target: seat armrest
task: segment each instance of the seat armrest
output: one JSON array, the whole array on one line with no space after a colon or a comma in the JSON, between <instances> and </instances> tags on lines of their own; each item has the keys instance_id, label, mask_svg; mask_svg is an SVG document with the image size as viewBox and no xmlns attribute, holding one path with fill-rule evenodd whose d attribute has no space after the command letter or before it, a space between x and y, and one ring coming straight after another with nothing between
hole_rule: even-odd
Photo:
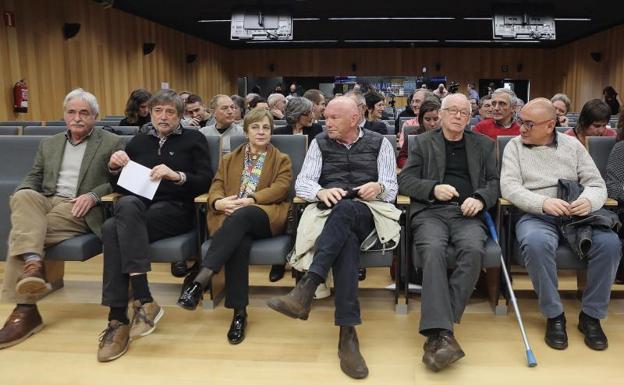
<instances>
[{"instance_id":1,"label":"seat armrest","mask_svg":"<svg viewBox=\"0 0 624 385\"><path fill-rule=\"evenodd\" d=\"M209 195L208 193L204 193L204 194L199 195L194 198L194 202L196 203L203 204L207 204Z\"/></svg>"},{"instance_id":2,"label":"seat armrest","mask_svg":"<svg viewBox=\"0 0 624 385\"><path fill-rule=\"evenodd\" d=\"M617 207L618 205L618 201L611 198L607 198L607 200L605 202L604 206L611 207Z\"/></svg>"},{"instance_id":3,"label":"seat armrest","mask_svg":"<svg viewBox=\"0 0 624 385\"><path fill-rule=\"evenodd\" d=\"M101 198L101 202L105 203L105 204L109 203L113 203L117 201L122 195L122 194L114 192L103 196Z\"/></svg>"},{"instance_id":4,"label":"seat armrest","mask_svg":"<svg viewBox=\"0 0 624 385\"><path fill-rule=\"evenodd\" d=\"M410 197L405 195L397 195L396 202L397 205L409 205L411 201Z\"/></svg>"},{"instance_id":5,"label":"seat armrest","mask_svg":"<svg viewBox=\"0 0 624 385\"><path fill-rule=\"evenodd\" d=\"M502 206L513 206L513 204L509 201L503 198L499 198L499 204Z\"/></svg>"}]
</instances>

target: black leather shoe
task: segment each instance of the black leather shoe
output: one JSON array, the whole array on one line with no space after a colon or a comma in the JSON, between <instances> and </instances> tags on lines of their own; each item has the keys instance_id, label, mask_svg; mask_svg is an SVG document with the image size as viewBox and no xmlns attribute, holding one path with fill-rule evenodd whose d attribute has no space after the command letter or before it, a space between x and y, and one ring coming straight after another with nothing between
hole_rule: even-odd
<instances>
[{"instance_id":1,"label":"black leather shoe","mask_svg":"<svg viewBox=\"0 0 624 385\"><path fill-rule=\"evenodd\" d=\"M228 342L234 345L241 343L245 337L245 329L247 325L247 316L245 312L241 313L234 313L234 314L229 330L227 334Z\"/></svg>"},{"instance_id":2,"label":"black leather shoe","mask_svg":"<svg viewBox=\"0 0 624 385\"><path fill-rule=\"evenodd\" d=\"M184 277L189 273L189 269L187 266L185 261L177 261L171 263L171 274L176 277L180 278Z\"/></svg>"},{"instance_id":3,"label":"black leather shoe","mask_svg":"<svg viewBox=\"0 0 624 385\"><path fill-rule=\"evenodd\" d=\"M608 341L606 336L603 331L600 324L600 320L594 318L589 316L582 312L579 315L579 322L578 327L579 331L585 335L584 341L586 345L590 348L594 350L603 350L607 349L608 345Z\"/></svg>"},{"instance_id":4,"label":"black leather shoe","mask_svg":"<svg viewBox=\"0 0 624 385\"><path fill-rule=\"evenodd\" d=\"M361 281L365 280L366 278L366 269L364 268L359 268L358 271L358 280Z\"/></svg>"},{"instance_id":5,"label":"black leather shoe","mask_svg":"<svg viewBox=\"0 0 624 385\"><path fill-rule=\"evenodd\" d=\"M270 282L276 282L280 280L284 277L285 271L285 265L272 265L272 266L271 270L269 274L269 278Z\"/></svg>"},{"instance_id":6,"label":"black leather shoe","mask_svg":"<svg viewBox=\"0 0 624 385\"><path fill-rule=\"evenodd\" d=\"M195 310L198 305L203 297L203 289L200 284L196 282L193 282L185 288L177 302L178 305L183 308L189 310Z\"/></svg>"},{"instance_id":7,"label":"black leather shoe","mask_svg":"<svg viewBox=\"0 0 624 385\"><path fill-rule=\"evenodd\" d=\"M561 350L568 348L568 339L566 331L566 321L565 316L561 316L556 318L550 318L547 320L547 324L545 337L545 341L548 346L554 349Z\"/></svg>"}]
</instances>

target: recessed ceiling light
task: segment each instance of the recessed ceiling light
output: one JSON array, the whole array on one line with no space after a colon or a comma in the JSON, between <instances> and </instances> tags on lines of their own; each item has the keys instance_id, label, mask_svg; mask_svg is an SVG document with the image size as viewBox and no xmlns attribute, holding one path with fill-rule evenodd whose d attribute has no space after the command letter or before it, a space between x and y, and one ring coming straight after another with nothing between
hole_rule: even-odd
<instances>
[{"instance_id":1,"label":"recessed ceiling light","mask_svg":"<svg viewBox=\"0 0 624 385\"><path fill-rule=\"evenodd\" d=\"M339 41L337 40L254 40L250 41L246 41L247 44L260 44L275 43L286 44L291 43L289 44L306 43L304 44L311 43L336 43Z\"/></svg>"},{"instance_id":2,"label":"recessed ceiling light","mask_svg":"<svg viewBox=\"0 0 624 385\"><path fill-rule=\"evenodd\" d=\"M563 21L580 22L589 22L593 19L589 18L554 18L555 21Z\"/></svg>"},{"instance_id":3,"label":"recessed ceiling light","mask_svg":"<svg viewBox=\"0 0 624 385\"><path fill-rule=\"evenodd\" d=\"M437 43L440 41L436 39L357 39L351 40L344 40L345 43Z\"/></svg>"},{"instance_id":4,"label":"recessed ceiling light","mask_svg":"<svg viewBox=\"0 0 624 385\"><path fill-rule=\"evenodd\" d=\"M218 23L227 22L231 22L231 20L229 19L213 19L215 20L207 19L197 20L198 23Z\"/></svg>"},{"instance_id":5,"label":"recessed ceiling light","mask_svg":"<svg viewBox=\"0 0 624 385\"><path fill-rule=\"evenodd\" d=\"M464 17L463 20L472 21L491 21L492 19L492 17Z\"/></svg>"},{"instance_id":6,"label":"recessed ceiling light","mask_svg":"<svg viewBox=\"0 0 624 385\"><path fill-rule=\"evenodd\" d=\"M296 21L320 21L320 18L310 17L308 18L294 18L291 20Z\"/></svg>"}]
</instances>

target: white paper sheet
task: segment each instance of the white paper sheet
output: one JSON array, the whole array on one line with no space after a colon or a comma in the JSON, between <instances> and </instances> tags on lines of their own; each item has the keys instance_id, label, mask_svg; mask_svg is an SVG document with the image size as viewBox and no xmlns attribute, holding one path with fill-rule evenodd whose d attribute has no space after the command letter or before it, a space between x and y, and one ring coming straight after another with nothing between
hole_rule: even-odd
<instances>
[{"instance_id":1,"label":"white paper sheet","mask_svg":"<svg viewBox=\"0 0 624 385\"><path fill-rule=\"evenodd\" d=\"M117 184L127 190L151 200L154 196L161 180L153 181L150 178L151 169L130 160L123 168L119 177Z\"/></svg>"}]
</instances>

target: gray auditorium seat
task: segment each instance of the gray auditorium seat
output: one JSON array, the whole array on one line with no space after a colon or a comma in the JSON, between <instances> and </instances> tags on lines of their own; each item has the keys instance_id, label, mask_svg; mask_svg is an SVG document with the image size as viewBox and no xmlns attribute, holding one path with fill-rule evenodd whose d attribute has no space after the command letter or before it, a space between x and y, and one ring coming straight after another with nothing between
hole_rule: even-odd
<instances>
[{"instance_id":1,"label":"gray auditorium seat","mask_svg":"<svg viewBox=\"0 0 624 385\"><path fill-rule=\"evenodd\" d=\"M0 135L18 135L21 128L21 126L0 126Z\"/></svg>"},{"instance_id":2,"label":"gray auditorium seat","mask_svg":"<svg viewBox=\"0 0 624 385\"><path fill-rule=\"evenodd\" d=\"M66 122L64 121L46 121L45 124L45 126L49 127L60 126L66 126Z\"/></svg>"},{"instance_id":3,"label":"gray auditorium seat","mask_svg":"<svg viewBox=\"0 0 624 385\"><path fill-rule=\"evenodd\" d=\"M65 132L68 128L64 126L25 126L22 133L24 135L54 135L58 133Z\"/></svg>"},{"instance_id":4,"label":"gray auditorium seat","mask_svg":"<svg viewBox=\"0 0 624 385\"><path fill-rule=\"evenodd\" d=\"M116 134L119 135L135 135L139 132L139 127L137 126L104 126L103 129Z\"/></svg>"},{"instance_id":5,"label":"gray auditorium seat","mask_svg":"<svg viewBox=\"0 0 624 385\"><path fill-rule=\"evenodd\" d=\"M616 142L616 137L608 137L588 136L587 139L587 148L590 155L594 161L603 178L606 178L606 169L609 156Z\"/></svg>"},{"instance_id":6,"label":"gray auditorium seat","mask_svg":"<svg viewBox=\"0 0 624 385\"><path fill-rule=\"evenodd\" d=\"M0 121L0 126L19 126L23 127L28 126L41 126L41 121Z\"/></svg>"}]
</instances>

